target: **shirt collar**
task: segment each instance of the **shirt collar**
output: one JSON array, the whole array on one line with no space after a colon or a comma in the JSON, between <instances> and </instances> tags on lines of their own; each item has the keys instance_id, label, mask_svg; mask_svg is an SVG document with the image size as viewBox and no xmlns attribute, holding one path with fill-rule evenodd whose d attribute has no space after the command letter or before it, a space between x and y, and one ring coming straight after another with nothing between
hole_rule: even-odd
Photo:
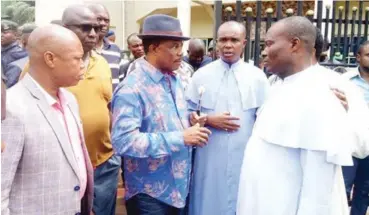
<instances>
[{"instance_id":1,"label":"shirt collar","mask_svg":"<svg viewBox=\"0 0 369 215\"><path fill-rule=\"evenodd\" d=\"M224 61L224 60L220 58L220 61L224 68L225 67L227 69L233 69L235 68L243 62L241 58L237 61L233 63L228 63Z\"/></svg>"},{"instance_id":2,"label":"shirt collar","mask_svg":"<svg viewBox=\"0 0 369 215\"><path fill-rule=\"evenodd\" d=\"M292 82L302 75L314 70L314 68L315 68L320 64L314 64L305 69L301 71L289 76L284 78L283 81L281 78L280 80L284 83Z\"/></svg>"},{"instance_id":3,"label":"shirt collar","mask_svg":"<svg viewBox=\"0 0 369 215\"><path fill-rule=\"evenodd\" d=\"M53 106L60 103L63 105L66 105L68 103L65 97L64 93L62 89L59 89L58 94L59 101L58 101L51 96L36 80L34 80L32 76L29 76L32 81L33 81L36 86L41 92L45 98L48 105L52 107Z\"/></svg>"},{"instance_id":4,"label":"shirt collar","mask_svg":"<svg viewBox=\"0 0 369 215\"><path fill-rule=\"evenodd\" d=\"M140 58L136 60L140 65L144 71L148 73L151 78L155 83L159 83L160 81L164 76L163 72L156 68L152 65L144 58ZM175 77L175 74L172 76Z\"/></svg>"},{"instance_id":5,"label":"shirt collar","mask_svg":"<svg viewBox=\"0 0 369 215\"><path fill-rule=\"evenodd\" d=\"M110 42L105 38L104 37L101 47L97 48L94 49L94 50L96 53L101 55L103 50L109 50L111 46Z\"/></svg>"},{"instance_id":6,"label":"shirt collar","mask_svg":"<svg viewBox=\"0 0 369 215\"><path fill-rule=\"evenodd\" d=\"M345 73L345 76L349 78L350 79L357 77L360 77L361 79L361 76L359 72L359 67L355 67L357 68L351 69Z\"/></svg>"}]
</instances>

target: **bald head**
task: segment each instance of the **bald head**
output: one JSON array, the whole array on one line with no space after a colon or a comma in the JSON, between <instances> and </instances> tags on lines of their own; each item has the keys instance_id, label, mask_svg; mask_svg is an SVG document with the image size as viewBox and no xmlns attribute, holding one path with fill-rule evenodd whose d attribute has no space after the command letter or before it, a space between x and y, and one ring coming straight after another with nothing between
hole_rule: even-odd
<instances>
[{"instance_id":1,"label":"bald head","mask_svg":"<svg viewBox=\"0 0 369 215\"><path fill-rule=\"evenodd\" d=\"M88 5L88 8L96 15L98 23L101 27L101 31L99 33L99 41L102 41L104 37L108 34L110 25L110 17L109 13L107 9L104 5L98 4L90 4L92 5Z\"/></svg>"},{"instance_id":2,"label":"bald head","mask_svg":"<svg viewBox=\"0 0 369 215\"><path fill-rule=\"evenodd\" d=\"M82 66L83 49L80 41L76 34L66 28L57 25L51 24L49 25L37 28L30 34L28 42L28 47L30 66L30 74L37 79L38 82L42 83L49 82L51 80L53 87L64 87L73 86L77 84L83 74L81 64Z\"/></svg>"},{"instance_id":3,"label":"bald head","mask_svg":"<svg viewBox=\"0 0 369 215\"><path fill-rule=\"evenodd\" d=\"M100 35L101 27L98 22L97 17L87 6L83 5L74 5L65 9L63 14L62 19L63 26L73 31L77 35L81 42L85 53L85 56L96 46L98 38Z\"/></svg>"},{"instance_id":4,"label":"bald head","mask_svg":"<svg viewBox=\"0 0 369 215\"><path fill-rule=\"evenodd\" d=\"M367 41L363 42L359 47L358 52L359 55L363 53L364 48L365 48L369 47L369 41Z\"/></svg>"},{"instance_id":5,"label":"bald head","mask_svg":"<svg viewBox=\"0 0 369 215\"><path fill-rule=\"evenodd\" d=\"M357 56L356 57L357 62L359 65L360 74L361 73L369 74L369 41L365 41L365 42L361 44L358 50Z\"/></svg>"},{"instance_id":6,"label":"bald head","mask_svg":"<svg viewBox=\"0 0 369 215\"><path fill-rule=\"evenodd\" d=\"M196 51L203 51L204 53L205 49L205 43L200 39L194 38L189 41L189 49L190 53L192 51L198 52Z\"/></svg>"},{"instance_id":7,"label":"bald head","mask_svg":"<svg viewBox=\"0 0 369 215\"><path fill-rule=\"evenodd\" d=\"M205 52L205 45L203 41L203 40L195 38L189 41L188 54L188 56L189 62L196 71L200 66L204 58Z\"/></svg>"},{"instance_id":8,"label":"bald head","mask_svg":"<svg viewBox=\"0 0 369 215\"><path fill-rule=\"evenodd\" d=\"M141 40L138 36L138 34L137 33L134 33L130 34L127 38L127 44L129 45L133 44L131 43L137 40Z\"/></svg>"},{"instance_id":9,"label":"bald head","mask_svg":"<svg viewBox=\"0 0 369 215\"><path fill-rule=\"evenodd\" d=\"M316 29L314 25L312 24L310 20L305 17L299 16L292 16L283 19L279 21L272 26L272 28L277 29L281 32L283 32L288 39L298 38L303 44L306 50L310 53L312 52L315 45L316 35Z\"/></svg>"},{"instance_id":10,"label":"bald head","mask_svg":"<svg viewBox=\"0 0 369 215\"><path fill-rule=\"evenodd\" d=\"M243 37L244 39L246 36L246 29L244 25L238 22L234 21L227 21L220 25L219 29L218 30L218 34L222 31L231 29L232 31L236 31L240 33Z\"/></svg>"},{"instance_id":11,"label":"bald head","mask_svg":"<svg viewBox=\"0 0 369 215\"><path fill-rule=\"evenodd\" d=\"M135 59L142 57L145 53L144 52L143 43L141 39L139 38L137 33L131 33L127 38L128 49L130 50L133 55Z\"/></svg>"},{"instance_id":12,"label":"bald head","mask_svg":"<svg viewBox=\"0 0 369 215\"><path fill-rule=\"evenodd\" d=\"M97 13L108 13L108 11L106 7L104 5L100 4L91 4L87 6L92 12Z\"/></svg>"},{"instance_id":13,"label":"bald head","mask_svg":"<svg viewBox=\"0 0 369 215\"><path fill-rule=\"evenodd\" d=\"M292 75L305 69L312 65L314 52L315 40L317 32L315 26L307 18L299 16L293 16L281 20L272 25L268 31L265 38L265 48L262 53L265 67L267 71L275 74L282 78Z\"/></svg>"},{"instance_id":14,"label":"bald head","mask_svg":"<svg viewBox=\"0 0 369 215\"><path fill-rule=\"evenodd\" d=\"M28 49L29 53L30 61L37 59L39 57L43 58L43 54L48 51L55 53L60 53L67 50L74 45L81 45L81 44L77 36L71 31L65 28L58 25L51 24L46 26L37 28L30 34L28 42Z\"/></svg>"},{"instance_id":15,"label":"bald head","mask_svg":"<svg viewBox=\"0 0 369 215\"><path fill-rule=\"evenodd\" d=\"M86 19L91 19L89 18L94 17L96 18L95 14L86 6L84 5L72 5L65 9L62 16L62 24L65 25L70 25L81 24L81 20L82 21Z\"/></svg>"}]
</instances>

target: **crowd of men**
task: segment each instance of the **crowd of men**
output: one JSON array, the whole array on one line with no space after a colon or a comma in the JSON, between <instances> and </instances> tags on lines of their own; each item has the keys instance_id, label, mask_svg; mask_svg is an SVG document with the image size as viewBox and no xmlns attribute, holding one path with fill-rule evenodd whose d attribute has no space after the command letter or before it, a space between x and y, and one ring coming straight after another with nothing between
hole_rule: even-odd
<instances>
[{"instance_id":1,"label":"crowd of men","mask_svg":"<svg viewBox=\"0 0 369 215\"><path fill-rule=\"evenodd\" d=\"M369 201L369 42L362 42L357 54L358 67L342 75L319 65L324 40L320 32L308 19L298 16L285 18L273 24L266 34L262 66L273 75L268 79L261 69L243 61L241 57L246 44L246 31L244 25L234 21L225 22L219 27L216 41L208 57L203 41L183 35L178 18L160 14L148 16L144 21L141 33L127 36L127 43L133 57L129 62L122 59L121 51L114 42L114 34L109 30L110 16L106 8L98 4L88 5L74 5L65 9L62 18L42 27L28 25L18 28L17 23L2 21L2 94L1 213L5 215L32 214L38 215L61 214L106 215L115 214L118 180L121 168L125 189L127 215L209 215L316 215L348 215L351 205L351 215L365 215ZM183 56L183 42L190 40L187 55Z\"/></svg>"}]
</instances>

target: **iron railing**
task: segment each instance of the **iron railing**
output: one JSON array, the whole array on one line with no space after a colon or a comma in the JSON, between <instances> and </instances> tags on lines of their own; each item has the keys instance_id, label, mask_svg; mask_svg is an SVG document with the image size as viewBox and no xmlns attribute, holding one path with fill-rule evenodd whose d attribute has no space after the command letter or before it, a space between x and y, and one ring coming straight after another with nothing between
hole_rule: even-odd
<instances>
[{"instance_id":1,"label":"iron railing","mask_svg":"<svg viewBox=\"0 0 369 215\"><path fill-rule=\"evenodd\" d=\"M315 11L309 10L303 15L303 1L297 1L297 15L292 8L288 8L285 12L286 16L290 16L294 15L305 16L315 24L322 32L325 40L328 41L328 33L331 25L331 38L330 45L329 62L320 64L332 67L356 67L354 57L360 44L368 39L369 13L369 7L363 8L364 0L359 0L359 7L350 7L352 1L346 0L344 6L337 7L337 1L333 1L333 6L326 6L325 11L326 16L323 18L323 1L319 0L317 3L316 17L314 17ZM235 1L235 14L233 14L233 9L229 6L225 8L226 15L223 17L223 6L222 1L216 0L214 4L215 21L214 38L218 37L216 33L221 23L230 20L235 20L244 23L247 31L246 34L247 43L244 52L244 60L247 62L252 59L255 66L259 66L260 60L259 56L263 46L263 42L260 33L262 23L264 22L266 26L266 30L275 22L283 18L282 1L276 1L276 14L274 17L274 8L266 8L266 16L262 16L262 5L263 1L256 1L256 13L253 13L253 9L250 7L245 8L246 15L242 15L242 2L239 0ZM254 38L251 38L251 29L252 23L255 23L255 31ZM351 33L348 34L349 25L351 25ZM321 29L323 24L325 24L324 29ZM332 16L329 15L332 9ZM351 12L351 18L348 17ZM364 29L364 33L360 32Z\"/></svg>"}]
</instances>

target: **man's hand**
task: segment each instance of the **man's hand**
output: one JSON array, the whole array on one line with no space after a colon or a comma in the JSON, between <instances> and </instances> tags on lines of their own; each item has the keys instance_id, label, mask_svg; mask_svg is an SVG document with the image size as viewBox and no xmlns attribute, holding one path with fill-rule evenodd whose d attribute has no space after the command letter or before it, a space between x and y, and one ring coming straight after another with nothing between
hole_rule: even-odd
<instances>
[{"instance_id":1,"label":"man's hand","mask_svg":"<svg viewBox=\"0 0 369 215\"><path fill-rule=\"evenodd\" d=\"M197 124L198 122L200 126L203 127L204 127L205 124L207 120L207 116L206 114L204 115L199 116L196 112L192 112L190 116L190 122L192 126Z\"/></svg>"},{"instance_id":2,"label":"man's hand","mask_svg":"<svg viewBox=\"0 0 369 215\"><path fill-rule=\"evenodd\" d=\"M346 112L347 112L349 108L346 96L344 92L339 90L340 89L335 88L331 88L331 89L334 93L335 95L340 101L343 107L345 108Z\"/></svg>"},{"instance_id":3,"label":"man's hand","mask_svg":"<svg viewBox=\"0 0 369 215\"><path fill-rule=\"evenodd\" d=\"M236 120L240 120L239 119L238 117L231 116L229 112L225 112L225 113L218 115L212 116L208 116L207 119L207 125L208 125L214 128L231 132L233 131L237 131L240 127L241 126L233 122Z\"/></svg>"},{"instance_id":4,"label":"man's hand","mask_svg":"<svg viewBox=\"0 0 369 215\"><path fill-rule=\"evenodd\" d=\"M184 143L189 146L198 146L203 147L208 141L209 136L211 133L212 132L208 129L204 127L200 127L200 126L201 125L197 124L193 126L185 130L184 130L183 134L184 138Z\"/></svg>"}]
</instances>

